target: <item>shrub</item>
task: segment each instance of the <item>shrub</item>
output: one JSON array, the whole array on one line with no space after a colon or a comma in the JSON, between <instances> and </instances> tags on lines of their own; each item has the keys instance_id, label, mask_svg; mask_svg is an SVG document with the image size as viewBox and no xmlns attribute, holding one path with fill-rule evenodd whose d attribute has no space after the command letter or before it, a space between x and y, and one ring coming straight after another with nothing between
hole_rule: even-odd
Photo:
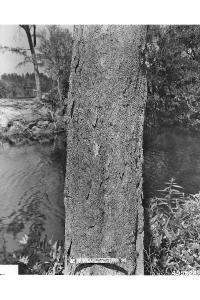
<instances>
[{"instance_id":1,"label":"shrub","mask_svg":"<svg viewBox=\"0 0 200 300\"><path fill-rule=\"evenodd\" d=\"M19 274L52 275L63 275L64 267L64 247L62 242L58 241L52 242L52 240L47 241L47 236L41 238L33 239L30 234L29 236L25 235L19 242L23 247L19 250L18 250L13 253L7 253L5 246L4 245L0 253L0 260L5 264L18 264L19 268Z\"/></svg>"},{"instance_id":2,"label":"shrub","mask_svg":"<svg viewBox=\"0 0 200 300\"><path fill-rule=\"evenodd\" d=\"M29 240L28 236L25 236L20 242L26 246L23 250L24 255L17 253L15 254L18 264L19 262L19 267L23 264L26 274L49 275L62 275L64 270L64 248L62 243L58 241L52 242L52 240L47 241L47 237L46 237L35 242Z\"/></svg>"},{"instance_id":3,"label":"shrub","mask_svg":"<svg viewBox=\"0 0 200 300\"><path fill-rule=\"evenodd\" d=\"M175 180L173 178L165 184L168 186L163 190L160 190L161 196L152 198L151 200L149 212L150 218L151 240L148 249L145 250L146 258L145 266L147 274L156 275L185 274L200 274L200 194L186 196L182 191L182 187L176 184Z\"/></svg>"}]
</instances>

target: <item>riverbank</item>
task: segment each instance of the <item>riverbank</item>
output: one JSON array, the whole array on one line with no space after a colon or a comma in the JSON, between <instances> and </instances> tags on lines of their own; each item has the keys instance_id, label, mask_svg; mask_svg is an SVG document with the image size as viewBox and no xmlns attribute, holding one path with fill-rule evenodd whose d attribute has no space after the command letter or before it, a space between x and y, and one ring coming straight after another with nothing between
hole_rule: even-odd
<instances>
[{"instance_id":1,"label":"riverbank","mask_svg":"<svg viewBox=\"0 0 200 300\"><path fill-rule=\"evenodd\" d=\"M53 261L50 250L50 245L55 246L55 242L59 241L58 247L64 243L64 227L65 221L63 195L65 178L66 153L65 148L65 137L59 135L52 141L44 143L36 142L32 144L16 145L11 145L7 143L0 144L0 197L1 201L0 218L1 222L0 239L0 264L19 264L21 267L23 262L25 269L31 269L32 273L37 274L41 274L40 270L42 271L46 270L50 271ZM29 238L24 240L24 235ZM57 255L55 260L57 263Z\"/></svg>"},{"instance_id":2,"label":"riverbank","mask_svg":"<svg viewBox=\"0 0 200 300\"><path fill-rule=\"evenodd\" d=\"M65 131L65 124L63 116L58 113L53 114L50 109L38 101L34 98L30 99L0 99L0 141L7 141L14 144L23 144L29 141L45 141L52 140L54 136Z\"/></svg>"},{"instance_id":3,"label":"riverbank","mask_svg":"<svg viewBox=\"0 0 200 300\"><path fill-rule=\"evenodd\" d=\"M145 274L157 275L184 274L199 274L200 270L200 263L198 259L200 251L199 221L200 203L200 154L199 150L200 146L200 137L199 132L194 132L171 127L153 129L151 133L145 131L144 144L144 156L143 175L144 181L143 186L144 198L143 202L145 217Z\"/></svg>"}]
</instances>

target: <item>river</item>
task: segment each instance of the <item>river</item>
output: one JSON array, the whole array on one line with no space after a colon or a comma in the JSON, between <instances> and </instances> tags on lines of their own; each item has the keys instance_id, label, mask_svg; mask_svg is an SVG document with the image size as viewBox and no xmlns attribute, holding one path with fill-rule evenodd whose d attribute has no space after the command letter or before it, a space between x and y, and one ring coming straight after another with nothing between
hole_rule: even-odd
<instances>
[{"instance_id":1,"label":"river","mask_svg":"<svg viewBox=\"0 0 200 300\"><path fill-rule=\"evenodd\" d=\"M65 166L65 144L62 137L51 143L17 146L6 144L0 145L0 203L1 207L0 212L0 245L4 252L12 253L14 250L19 250L22 246L19 242L24 235L33 232L39 232L42 236L47 235L48 239L59 240L64 240L64 210L63 197ZM157 194L157 190L165 187L165 182L174 177L178 184L181 185L186 193L196 193L200 191L200 135L173 129L164 128L145 136L144 143L144 194L146 202L153 196Z\"/></svg>"},{"instance_id":2,"label":"river","mask_svg":"<svg viewBox=\"0 0 200 300\"><path fill-rule=\"evenodd\" d=\"M154 131L150 134L145 136L144 141L144 169L143 173L144 177L144 194L146 202L149 201L149 198L158 194L158 190L166 187L165 182L169 181L173 177L178 184L183 187L183 191L187 194L192 194L200 192L200 135L196 133L193 133L175 128L162 128Z\"/></svg>"},{"instance_id":3,"label":"river","mask_svg":"<svg viewBox=\"0 0 200 300\"><path fill-rule=\"evenodd\" d=\"M64 240L64 212L63 195L65 167L65 145L62 138L57 138L54 142L42 144L27 145L19 146L12 146L8 144L4 144L0 145L0 233L0 242L1 252L3 247L4 252L12 252L20 249L22 246L19 242L25 234L28 235L30 231L39 233L42 236L47 235L48 239L57 240Z\"/></svg>"}]
</instances>

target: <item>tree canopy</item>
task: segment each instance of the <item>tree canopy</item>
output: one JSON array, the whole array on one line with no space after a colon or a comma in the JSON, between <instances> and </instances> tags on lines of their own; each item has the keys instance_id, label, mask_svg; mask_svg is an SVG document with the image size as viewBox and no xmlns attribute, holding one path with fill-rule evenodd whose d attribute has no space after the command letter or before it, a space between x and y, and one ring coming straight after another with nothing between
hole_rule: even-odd
<instances>
[{"instance_id":1,"label":"tree canopy","mask_svg":"<svg viewBox=\"0 0 200 300\"><path fill-rule=\"evenodd\" d=\"M15 73L13 73L7 74L5 73L1 75L0 86L0 98L5 98L32 97L36 94L34 92L35 88L35 77L34 73L28 73L20 75ZM40 73L41 90L44 93L48 92L51 88L52 84L52 80L44 74Z\"/></svg>"},{"instance_id":2,"label":"tree canopy","mask_svg":"<svg viewBox=\"0 0 200 300\"><path fill-rule=\"evenodd\" d=\"M162 121L166 118L169 122L169 118L178 123L182 123L186 125L191 122L191 117L195 114L200 111L199 103L200 91L200 75L199 71L200 63L200 26L178 25L177 26L172 25L168 26L149 26L147 46L148 54L148 60L149 66L147 74L148 82L148 98L147 113L151 113Z\"/></svg>"},{"instance_id":3,"label":"tree canopy","mask_svg":"<svg viewBox=\"0 0 200 300\"><path fill-rule=\"evenodd\" d=\"M39 61L43 66L45 71L57 84L58 91L60 98L65 97L68 90L68 83L70 71L71 58L72 52L72 37L68 29L64 29L55 25L47 26L45 30L40 34L40 41L38 57ZM65 90L67 85L67 92Z\"/></svg>"}]
</instances>

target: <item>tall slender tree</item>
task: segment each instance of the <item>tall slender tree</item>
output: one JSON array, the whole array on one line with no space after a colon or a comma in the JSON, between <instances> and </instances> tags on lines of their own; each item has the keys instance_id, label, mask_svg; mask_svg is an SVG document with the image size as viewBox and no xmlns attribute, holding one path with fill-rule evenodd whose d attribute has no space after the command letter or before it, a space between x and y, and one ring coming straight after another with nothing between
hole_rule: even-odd
<instances>
[{"instance_id":1,"label":"tall slender tree","mask_svg":"<svg viewBox=\"0 0 200 300\"><path fill-rule=\"evenodd\" d=\"M71 69L69 99L67 110L68 123L65 198L65 248L66 252L65 269L65 274L143 274L143 221L142 198L142 173L143 151L142 147L144 112L147 93L145 72L143 66L143 50L146 38L146 26L98 26L75 26L74 33L74 44ZM113 262L97 263L81 262L80 258L92 259L97 258L114 258ZM120 257L123 261L117 261Z\"/></svg>"},{"instance_id":2,"label":"tall slender tree","mask_svg":"<svg viewBox=\"0 0 200 300\"><path fill-rule=\"evenodd\" d=\"M31 53L32 62L34 67L34 71L35 77L36 86L37 96L38 100L41 100L41 90L39 72L38 66L35 49L36 45L36 25L20 25L21 28L23 28L26 34L28 41ZM31 30L33 29L33 34L31 34Z\"/></svg>"},{"instance_id":3,"label":"tall slender tree","mask_svg":"<svg viewBox=\"0 0 200 300\"><path fill-rule=\"evenodd\" d=\"M70 72L71 56L72 52L72 37L68 29L65 29L55 25L46 26L46 30L40 33L40 43L38 56L41 62L43 62L43 66L47 74L54 80L55 80L59 98L58 106L63 106L64 99L66 96L63 90L66 90L66 85L68 85L69 76Z\"/></svg>"}]
</instances>

